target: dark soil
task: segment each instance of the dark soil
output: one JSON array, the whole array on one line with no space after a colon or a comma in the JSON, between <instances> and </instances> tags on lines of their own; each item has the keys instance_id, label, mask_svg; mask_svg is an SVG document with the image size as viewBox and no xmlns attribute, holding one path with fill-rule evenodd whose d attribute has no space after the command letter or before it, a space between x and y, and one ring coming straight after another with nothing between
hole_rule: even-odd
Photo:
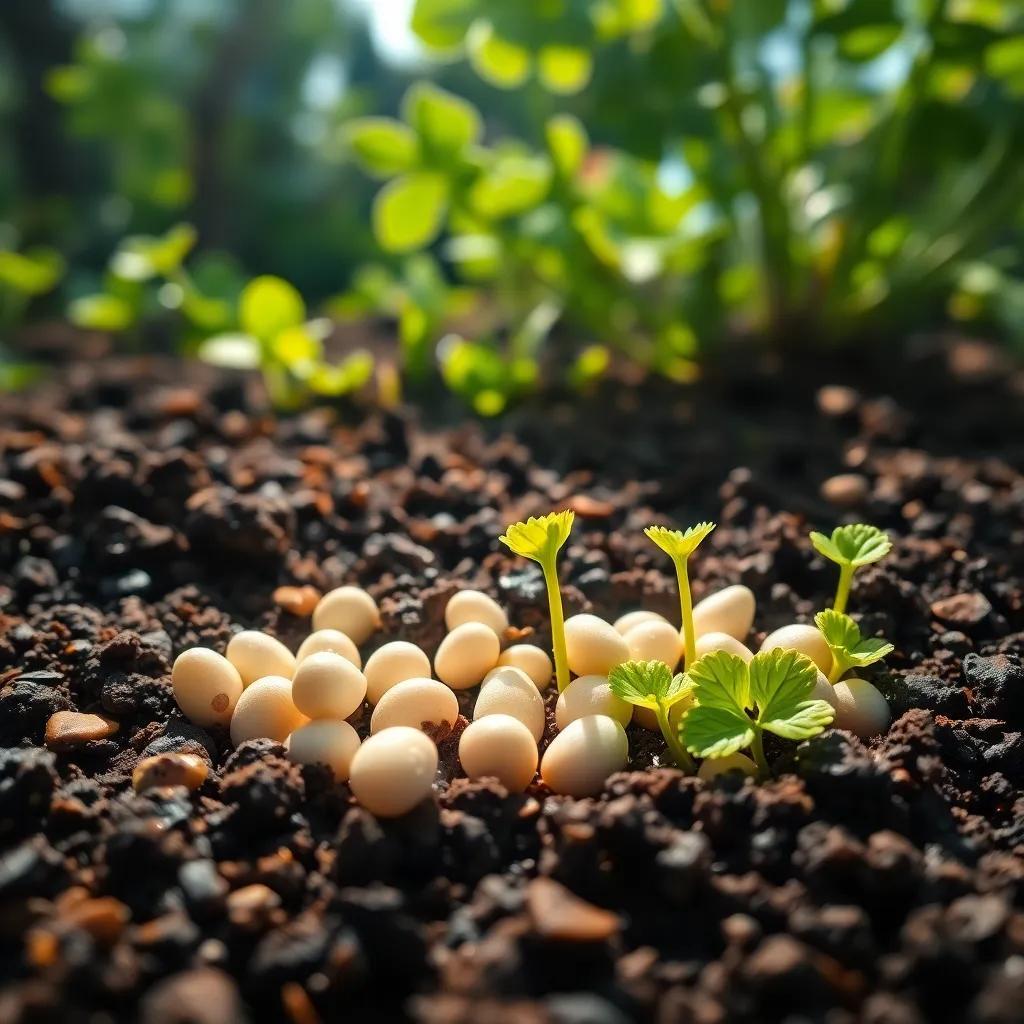
<instances>
[{"instance_id":1,"label":"dark soil","mask_svg":"<svg viewBox=\"0 0 1024 1024\"><path fill-rule=\"evenodd\" d=\"M1024 377L982 345L919 343L890 367L744 362L698 389L608 387L583 401L555 397L491 425L422 424L410 414L310 412L275 421L252 386L164 363L80 364L30 394L0 400L0 803L0 1020L232 1024L237 1021L617 1022L1021 1022L1024 1011ZM895 709L889 733L866 744L841 731L769 751L778 778L760 787L729 777L708 785L659 765L661 742L633 726L633 771L612 777L600 799L578 800L458 780L450 736L436 798L399 822L376 822L318 769L299 770L270 741L231 746L180 718L168 685L172 657L195 643L222 649L233 629L258 625L297 645L310 623L286 611L276 587L361 582L378 598L386 625L373 643L404 636L433 650L442 635L444 601L457 586L477 585L497 596L529 639L546 644L544 594L536 567L508 557L495 540L509 521L570 504L578 522L562 566L567 609L612 616L641 605L674 614L676 597L667 561L641 534L645 524L715 518L720 525L694 562L696 596L741 580L758 594L757 631L809 618L830 599L835 574L809 548L807 530L865 518L893 533L894 555L858 577L851 609L898 648L875 678ZM175 751L201 756L211 767L202 786L132 790L131 773L142 756ZM100 713L118 726L112 735L52 752L42 742L49 717L64 710Z\"/></svg>"}]
</instances>

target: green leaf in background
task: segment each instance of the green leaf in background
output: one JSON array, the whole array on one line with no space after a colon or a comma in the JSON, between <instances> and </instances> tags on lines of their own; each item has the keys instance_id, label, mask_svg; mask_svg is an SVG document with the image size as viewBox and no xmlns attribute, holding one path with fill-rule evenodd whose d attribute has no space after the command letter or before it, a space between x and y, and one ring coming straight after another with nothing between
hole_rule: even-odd
<instances>
[{"instance_id":1,"label":"green leaf in background","mask_svg":"<svg viewBox=\"0 0 1024 1024\"><path fill-rule=\"evenodd\" d=\"M540 203L546 196L551 181L551 165L544 157L501 156L474 184L469 192L471 205L477 213L490 220L497 220L522 213Z\"/></svg>"},{"instance_id":2,"label":"green leaf in background","mask_svg":"<svg viewBox=\"0 0 1024 1024\"><path fill-rule=\"evenodd\" d=\"M262 361L262 350L258 339L248 334L235 333L217 335L200 342L197 356L203 361L211 365L226 369L237 370L254 370L260 368Z\"/></svg>"},{"instance_id":3,"label":"green leaf in background","mask_svg":"<svg viewBox=\"0 0 1024 1024\"><path fill-rule=\"evenodd\" d=\"M382 177L387 177L415 168L419 154L417 136L408 126L394 119L383 117L366 117L353 120L346 127L344 136L360 164L370 173Z\"/></svg>"},{"instance_id":4,"label":"green leaf in background","mask_svg":"<svg viewBox=\"0 0 1024 1024\"><path fill-rule=\"evenodd\" d=\"M183 223L173 227L162 236L135 236L127 238L120 244L111 261L111 269L118 276L126 280L143 281L158 276L170 276L179 270L186 257L196 243L197 233L192 225Z\"/></svg>"},{"instance_id":5,"label":"green leaf in background","mask_svg":"<svg viewBox=\"0 0 1024 1024\"><path fill-rule=\"evenodd\" d=\"M531 70L531 57L527 50L497 35L489 21L478 20L472 27L467 38L467 50L474 69L480 77L498 87L508 89L517 88L525 82Z\"/></svg>"},{"instance_id":6,"label":"green leaf in background","mask_svg":"<svg viewBox=\"0 0 1024 1024\"><path fill-rule=\"evenodd\" d=\"M414 172L394 179L382 188L375 198L373 209L374 233L379 243L386 251L398 253L411 251L428 245L435 240L441 229L448 198L448 186L444 176L431 172Z\"/></svg>"},{"instance_id":7,"label":"green leaf in background","mask_svg":"<svg viewBox=\"0 0 1024 1024\"><path fill-rule=\"evenodd\" d=\"M373 374L374 362L372 355L364 350L356 350L338 364L322 364L314 370L308 379L309 386L315 393L326 396L337 397L357 391L368 383Z\"/></svg>"},{"instance_id":8,"label":"green leaf in background","mask_svg":"<svg viewBox=\"0 0 1024 1024\"><path fill-rule=\"evenodd\" d=\"M404 117L418 135L425 155L447 162L479 138L482 128L481 116L471 103L431 83L419 82L410 87L403 100Z\"/></svg>"},{"instance_id":9,"label":"green leaf in background","mask_svg":"<svg viewBox=\"0 0 1024 1024\"><path fill-rule=\"evenodd\" d=\"M588 51L580 47L560 45L550 45L542 48L538 55L538 74L542 82L549 91L559 94L573 94L584 88L590 79L592 71L592 59Z\"/></svg>"},{"instance_id":10,"label":"green leaf in background","mask_svg":"<svg viewBox=\"0 0 1024 1024\"><path fill-rule=\"evenodd\" d=\"M127 329L135 322L136 312L133 305L118 296L102 293L84 296L73 301L69 306L68 315L73 324L84 329L115 332Z\"/></svg>"},{"instance_id":11,"label":"green leaf in background","mask_svg":"<svg viewBox=\"0 0 1024 1024\"><path fill-rule=\"evenodd\" d=\"M569 372L569 381L572 386L578 388L583 388L604 376L608 369L611 359L610 351L605 345L592 345L585 348L576 358Z\"/></svg>"},{"instance_id":12,"label":"green leaf in background","mask_svg":"<svg viewBox=\"0 0 1024 1024\"><path fill-rule=\"evenodd\" d=\"M810 538L815 549L825 557L840 565L861 567L882 559L891 549L892 545L888 535L878 528L868 524L853 524L835 528L829 538L819 532L811 532Z\"/></svg>"},{"instance_id":13,"label":"green leaf in background","mask_svg":"<svg viewBox=\"0 0 1024 1024\"><path fill-rule=\"evenodd\" d=\"M846 59L856 62L863 62L875 59L895 44L902 34L902 28L899 24L887 25L867 25L853 29L840 36L838 40L839 51Z\"/></svg>"},{"instance_id":14,"label":"green leaf in background","mask_svg":"<svg viewBox=\"0 0 1024 1024\"><path fill-rule=\"evenodd\" d=\"M64 263L59 253L52 249L39 247L30 249L22 253L11 251L0 251L0 283L9 287L21 294L28 296L41 295L53 289L62 276L64 269Z\"/></svg>"},{"instance_id":15,"label":"green leaf in background","mask_svg":"<svg viewBox=\"0 0 1024 1024\"><path fill-rule=\"evenodd\" d=\"M412 15L411 24L412 30L427 46L437 49L449 49L459 46L475 16L478 6L477 0L416 0Z\"/></svg>"},{"instance_id":16,"label":"green leaf in background","mask_svg":"<svg viewBox=\"0 0 1024 1024\"><path fill-rule=\"evenodd\" d=\"M286 328L274 336L271 345L271 353L298 377L308 377L322 356L323 348L321 341L304 324Z\"/></svg>"},{"instance_id":17,"label":"green leaf in background","mask_svg":"<svg viewBox=\"0 0 1024 1024\"><path fill-rule=\"evenodd\" d=\"M278 277L266 275L254 279L244 288L239 301L239 319L243 332L250 334L261 340L269 340L285 329L300 325L305 317L305 304L300 294L291 284Z\"/></svg>"},{"instance_id":18,"label":"green leaf in background","mask_svg":"<svg viewBox=\"0 0 1024 1024\"><path fill-rule=\"evenodd\" d=\"M589 144L585 129L579 120L572 115L560 114L548 120L545 126L545 138L556 169L561 176L571 180L580 170L588 150Z\"/></svg>"}]
</instances>

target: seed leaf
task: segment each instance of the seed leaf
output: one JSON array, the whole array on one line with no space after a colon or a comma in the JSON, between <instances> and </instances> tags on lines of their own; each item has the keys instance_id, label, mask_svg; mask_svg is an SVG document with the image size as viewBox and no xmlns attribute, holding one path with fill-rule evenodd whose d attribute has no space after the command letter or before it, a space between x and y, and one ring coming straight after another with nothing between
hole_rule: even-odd
<instances>
[{"instance_id":1,"label":"seed leaf","mask_svg":"<svg viewBox=\"0 0 1024 1024\"><path fill-rule=\"evenodd\" d=\"M630 704L657 710L659 705L669 707L687 695L692 685L682 674L674 675L664 662L652 660L647 662L635 661L625 662L613 668L608 677L611 690L616 696Z\"/></svg>"},{"instance_id":2,"label":"seed leaf","mask_svg":"<svg viewBox=\"0 0 1024 1024\"><path fill-rule=\"evenodd\" d=\"M843 671L851 667L863 668L880 660L895 650L894 645L881 638L864 638L858 625L850 616L828 609L815 615L815 623L825 639L833 655L834 661L844 666Z\"/></svg>"},{"instance_id":3,"label":"seed leaf","mask_svg":"<svg viewBox=\"0 0 1024 1024\"><path fill-rule=\"evenodd\" d=\"M538 517L531 517L524 523L520 522L507 527L506 533L498 539L517 554L541 563L551 562L570 534L574 520L574 513L571 509Z\"/></svg>"},{"instance_id":4,"label":"seed leaf","mask_svg":"<svg viewBox=\"0 0 1024 1024\"><path fill-rule=\"evenodd\" d=\"M724 757L750 745L754 737L753 723L746 710L749 699L749 679L747 666L740 657L717 650L702 657L686 673L690 680L697 705L686 714L681 727L683 741L689 751L701 757Z\"/></svg>"},{"instance_id":5,"label":"seed leaf","mask_svg":"<svg viewBox=\"0 0 1024 1024\"><path fill-rule=\"evenodd\" d=\"M811 698L817 676L817 668L810 659L796 651L780 649L755 654L749 666L751 696L757 708L757 721L766 730L787 739L806 739L822 731L834 718L834 709L825 701Z\"/></svg>"},{"instance_id":6,"label":"seed leaf","mask_svg":"<svg viewBox=\"0 0 1024 1024\"><path fill-rule=\"evenodd\" d=\"M659 526L652 526L645 529L645 533L649 539L674 559L686 559L715 528L716 524L709 522L702 522L688 528L684 531L674 530Z\"/></svg>"},{"instance_id":7,"label":"seed leaf","mask_svg":"<svg viewBox=\"0 0 1024 1024\"><path fill-rule=\"evenodd\" d=\"M835 528L829 538L819 532L811 532L810 538L813 545L820 554L841 566L845 565L859 567L881 560L891 549L892 545L888 535L876 527L866 524L854 524Z\"/></svg>"}]
</instances>

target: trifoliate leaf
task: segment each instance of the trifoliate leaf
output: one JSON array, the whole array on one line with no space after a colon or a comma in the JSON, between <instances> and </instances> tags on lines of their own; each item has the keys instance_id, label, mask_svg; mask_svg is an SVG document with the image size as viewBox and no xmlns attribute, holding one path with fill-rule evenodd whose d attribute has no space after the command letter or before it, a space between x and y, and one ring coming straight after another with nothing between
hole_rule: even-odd
<instances>
[{"instance_id":1,"label":"trifoliate leaf","mask_svg":"<svg viewBox=\"0 0 1024 1024\"><path fill-rule=\"evenodd\" d=\"M538 517L531 517L524 523L512 524L499 539L516 554L543 563L552 561L569 536L574 522L574 513L571 509Z\"/></svg>"},{"instance_id":2,"label":"trifoliate leaf","mask_svg":"<svg viewBox=\"0 0 1024 1024\"><path fill-rule=\"evenodd\" d=\"M860 567L882 559L891 549L892 545L888 535L876 527L866 524L854 524L835 528L829 538L819 532L811 532L810 538L813 545L820 554L838 564Z\"/></svg>"},{"instance_id":3,"label":"trifoliate leaf","mask_svg":"<svg viewBox=\"0 0 1024 1024\"><path fill-rule=\"evenodd\" d=\"M715 528L716 524L709 522L702 522L688 528L684 531L674 530L659 526L647 527L644 532L654 543L674 559L686 559Z\"/></svg>"},{"instance_id":4,"label":"trifoliate leaf","mask_svg":"<svg viewBox=\"0 0 1024 1024\"><path fill-rule=\"evenodd\" d=\"M613 668L608 677L611 690L616 696L630 704L656 710L658 706L669 707L690 693L691 683L681 674L674 675L664 662L654 660L646 662L636 661L625 662Z\"/></svg>"},{"instance_id":5,"label":"trifoliate leaf","mask_svg":"<svg viewBox=\"0 0 1024 1024\"><path fill-rule=\"evenodd\" d=\"M757 710L756 720L761 727L784 738L797 740L806 739L822 731L834 719L834 710L827 702L811 698L817 676L817 669L814 663L804 655L792 650L774 649L756 654L749 664L750 696Z\"/></svg>"},{"instance_id":6,"label":"trifoliate leaf","mask_svg":"<svg viewBox=\"0 0 1024 1024\"><path fill-rule=\"evenodd\" d=\"M828 609L815 615L815 623L825 639L833 655L834 662L841 667L839 674L852 667L862 668L870 665L885 657L895 649L893 645L881 638L864 638L858 625L850 616Z\"/></svg>"},{"instance_id":7,"label":"trifoliate leaf","mask_svg":"<svg viewBox=\"0 0 1024 1024\"><path fill-rule=\"evenodd\" d=\"M697 705L686 714L681 727L681 738L689 751L701 757L724 757L750 745L754 737L754 725L746 710L749 699L749 680L747 666L743 659L723 651L716 651L706 655L695 663L686 674L692 686Z\"/></svg>"}]
</instances>

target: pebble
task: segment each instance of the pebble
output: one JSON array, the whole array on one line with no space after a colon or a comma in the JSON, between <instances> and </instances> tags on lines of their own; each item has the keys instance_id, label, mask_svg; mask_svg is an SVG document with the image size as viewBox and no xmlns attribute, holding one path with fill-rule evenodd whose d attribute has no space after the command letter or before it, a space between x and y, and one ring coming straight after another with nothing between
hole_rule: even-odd
<instances>
[{"instance_id":1,"label":"pebble","mask_svg":"<svg viewBox=\"0 0 1024 1024\"><path fill-rule=\"evenodd\" d=\"M207 761L200 756L180 753L166 753L145 758L139 762L132 774L133 787L137 793L148 789L165 786L183 786L191 791L199 788L207 778L209 769Z\"/></svg>"},{"instance_id":2,"label":"pebble","mask_svg":"<svg viewBox=\"0 0 1024 1024\"><path fill-rule=\"evenodd\" d=\"M970 631L970 627L976 626L984 621L992 613L992 605L986 596L975 591L958 594L933 602L930 607L932 615L942 623Z\"/></svg>"},{"instance_id":3,"label":"pebble","mask_svg":"<svg viewBox=\"0 0 1024 1024\"><path fill-rule=\"evenodd\" d=\"M45 743L49 749L60 752L70 750L93 741L105 739L117 733L119 726L117 722L99 714L83 713L65 710L57 712L51 716L47 723L45 733Z\"/></svg>"},{"instance_id":4,"label":"pebble","mask_svg":"<svg viewBox=\"0 0 1024 1024\"><path fill-rule=\"evenodd\" d=\"M870 491L869 482L862 474L852 473L845 473L833 476L824 481L821 486L821 495L825 500L839 508L854 508L863 504L868 498Z\"/></svg>"},{"instance_id":5,"label":"pebble","mask_svg":"<svg viewBox=\"0 0 1024 1024\"><path fill-rule=\"evenodd\" d=\"M309 585L302 586L280 586L273 592L273 600L275 604L293 616L304 618L310 616L321 598L321 592L314 587Z\"/></svg>"},{"instance_id":6,"label":"pebble","mask_svg":"<svg viewBox=\"0 0 1024 1024\"><path fill-rule=\"evenodd\" d=\"M557 881L543 876L529 881L526 892L526 907L532 927L539 936L549 941L572 943L602 943L617 935L623 925L617 915L583 900Z\"/></svg>"}]
</instances>

